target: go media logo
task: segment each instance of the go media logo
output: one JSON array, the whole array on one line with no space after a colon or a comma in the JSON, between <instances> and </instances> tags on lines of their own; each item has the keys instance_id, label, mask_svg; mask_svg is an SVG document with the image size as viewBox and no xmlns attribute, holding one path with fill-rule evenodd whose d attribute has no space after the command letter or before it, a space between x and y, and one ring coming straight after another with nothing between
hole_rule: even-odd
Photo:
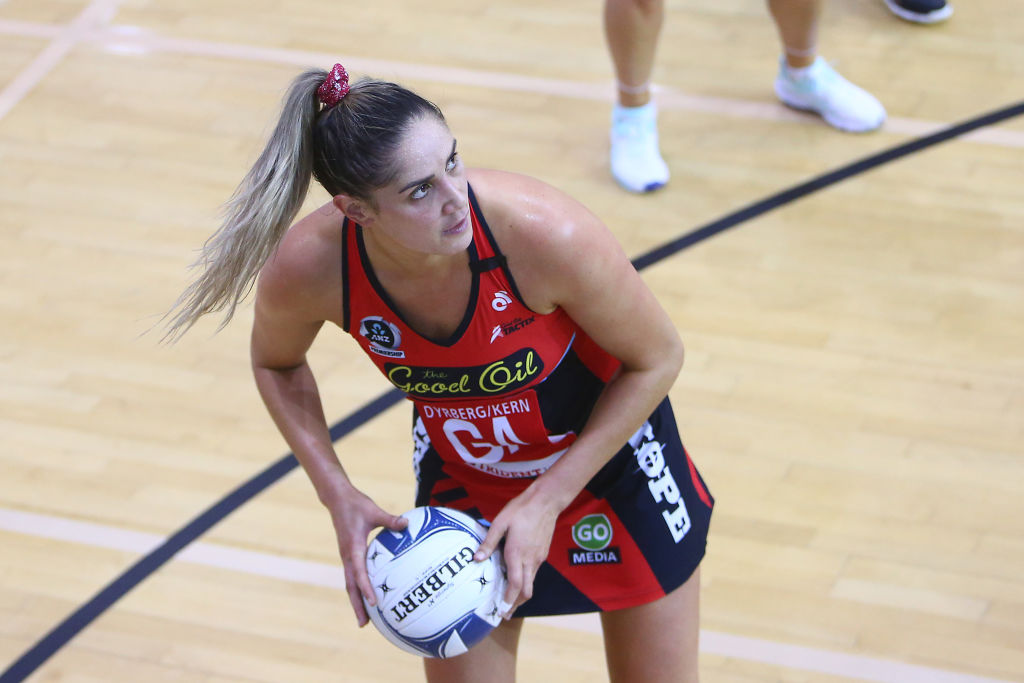
<instances>
[{"instance_id":1,"label":"go media logo","mask_svg":"<svg viewBox=\"0 0 1024 683\"><path fill-rule=\"evenodd\" d=\"M601 564L617 564L621 562L621 553L619 547L609 547L613 536L613 526L605 514L591 514L580 519L572 528L572 538L579 549L569 548L569 560L570 566Z\"/></svg>"},{"instance_id":2,"label":"go media logo","mask_svg":"<svg viewBox=\"0 0 1024 683\"><path fill-rule=\"evenodd\" d=\"M580 548L595 551L603 550L610 544L613 532L610 522L605 514L593 514L584 517L573 526L572 533L573 540Z\"/></svg>"}]
</instances>

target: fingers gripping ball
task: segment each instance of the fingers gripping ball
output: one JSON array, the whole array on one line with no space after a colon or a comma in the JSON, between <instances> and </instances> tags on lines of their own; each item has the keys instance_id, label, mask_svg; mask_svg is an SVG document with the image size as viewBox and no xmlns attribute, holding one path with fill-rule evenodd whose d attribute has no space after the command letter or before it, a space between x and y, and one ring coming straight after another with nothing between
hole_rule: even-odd
<instances>
[{"instance_id":1,"label":"fingers gripping ball","mask_svg":"<svg viewBox=\"0 0 1024 683\"><path fill-rule=\"evenodd\" d=\"M421 656L445 658L462 654L489 634L501 621L506 581L501 553L496 551L484 562L473 562L473 555L486 535L486 528L467 514L452 509L437 507L418 507L402 515L410 521L404 531L381 530L367 548L367 570L376 595L377 606L365 606L374 625L390 641L402 649Z\"/></svg>"}]
</instances>

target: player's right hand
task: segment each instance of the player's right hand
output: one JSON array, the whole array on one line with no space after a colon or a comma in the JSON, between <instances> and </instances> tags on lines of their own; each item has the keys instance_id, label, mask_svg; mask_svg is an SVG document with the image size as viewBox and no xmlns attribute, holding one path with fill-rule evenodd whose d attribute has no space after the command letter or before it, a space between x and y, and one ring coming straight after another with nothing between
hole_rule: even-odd
<instances>
[{"instance_id":1,"label":"player's right hand","mask_svg":"<svg viewBox=\"0 0 1024 683\"><path fill-rule=\"evenodd\" d=\"M346 589L359 626L363 626L370 621L362 598L371 606L376 604L375 594L366 569L366 553L370 532L382 526L393 531L402 531L409 522L403 517L386 512L378 506L368 496L353 488L346 496L341 496L329 508L337 539L339 551L344 568Z\"/></svg>"}]
</instances>

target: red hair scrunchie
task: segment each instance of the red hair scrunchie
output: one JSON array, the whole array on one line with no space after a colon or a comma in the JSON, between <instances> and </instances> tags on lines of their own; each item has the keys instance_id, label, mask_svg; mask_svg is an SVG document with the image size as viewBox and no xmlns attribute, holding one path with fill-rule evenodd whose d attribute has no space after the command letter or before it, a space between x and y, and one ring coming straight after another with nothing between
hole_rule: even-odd
<instances>
[{"instance_id":1,"label":"red hair scrunchie","mask_svg":"<svg viewBox=\"0 0 1024 683\"><path fill-rule=\"evenodd\" d=\"M332 107L347 95L350 89L348 73L340 63L336 63L328 76L323 83L318 89L319 100L327 107Z\"/></svg>"}]
</instances>

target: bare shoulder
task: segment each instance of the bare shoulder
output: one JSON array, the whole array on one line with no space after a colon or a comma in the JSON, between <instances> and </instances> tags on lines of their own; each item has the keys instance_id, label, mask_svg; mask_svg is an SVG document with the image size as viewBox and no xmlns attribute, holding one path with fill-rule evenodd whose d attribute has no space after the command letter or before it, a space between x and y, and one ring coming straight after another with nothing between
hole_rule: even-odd
<instances>
[{"instance_id":1,"label":"bare shoulder","mask_svg":"<svg viewBox=\"0 0 1024 683\"><path fill-rule=\"evenodd\" d=\"M535 178L519 174L485 169L473 169L469 175L480 207L503 249L514 249L519 242L525 247L535 249L539 246L556 246L560 243L568 243L585 236L586 232L602 227L600 220L578 201L562 191Z\"/></svg>"},{"instance_id":2,"label":"bare shoulder","mask_svg":"<svg viewBox=\"0 0 1024 683\"><path fill-rule=\"evenodd\" d=\"M342 278L341 245L343 214L329 202L307 215L291 226L277 247L271 254L261 271L257 296L261 303L272 308L289 308L305 317L319 317L323 320L338 320L341 309L340 302Z\"/></svg>"},{"instance_id":3,"label":"bare shoulder","mask_svg":"<svg viewBox=\"0 0 1024 683\"><path fill-rule=\"evenodd\" d=\"M499 246L508 259L510 268L528 305L536 311L545 311L562 302L565 287L574 287L574 280L586 276L596 265L594 260L625 259L618 243L600 219L582 204L564 192L539 180L519 174L473 168L469 177L480 208Z\"/></svg>"}]
</instances>

